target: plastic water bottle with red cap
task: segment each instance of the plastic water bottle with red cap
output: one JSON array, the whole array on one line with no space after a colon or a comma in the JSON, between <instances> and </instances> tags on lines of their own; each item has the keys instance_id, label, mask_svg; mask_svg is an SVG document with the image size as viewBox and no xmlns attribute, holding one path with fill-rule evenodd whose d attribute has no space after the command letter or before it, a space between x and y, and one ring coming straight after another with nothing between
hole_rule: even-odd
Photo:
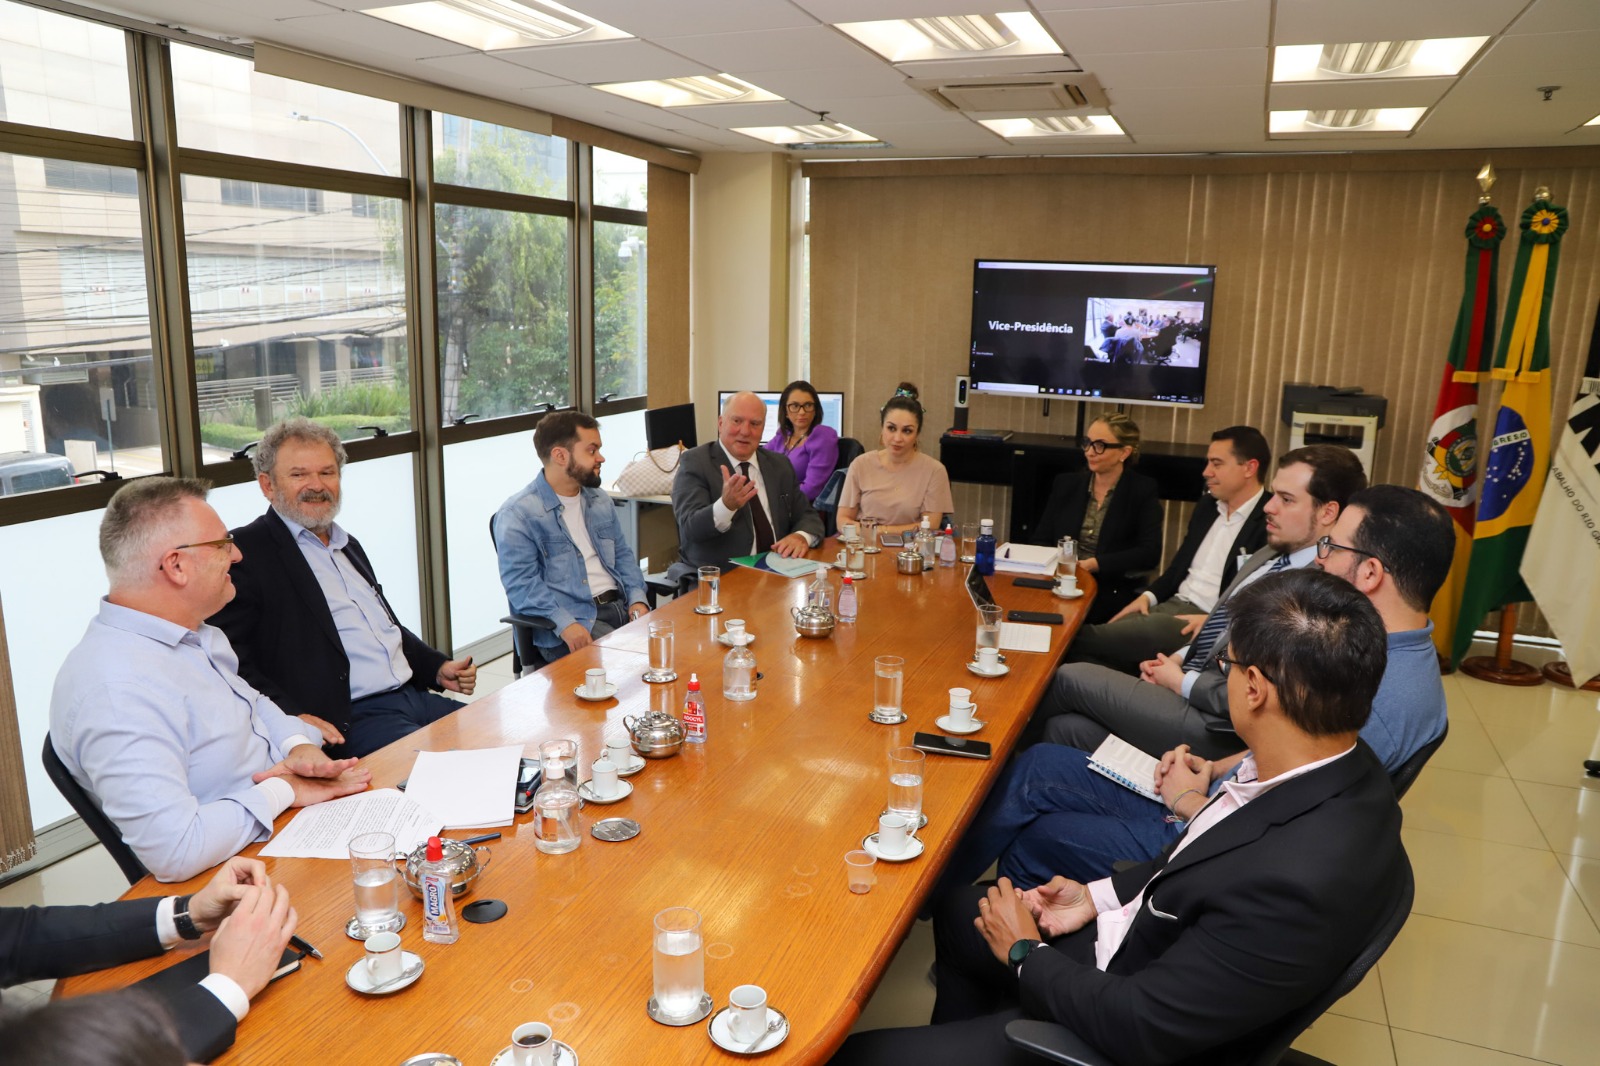
<instances>
[{"instance_id":1,"label":"plastic water bottle with red cap","mask_svg":"<svg viewBox=\"0 0 1600 1066\"><path fill-rule=\"evenodd\" d=\"M424 861L418 866L418 877L423 896L424 912L424 938L427 942L450 944L458 940L460 933L458 920L453 907L452 891L454 874L444 866L441 837L433 836L428 839Z\"/></svg>"}]
</instances>

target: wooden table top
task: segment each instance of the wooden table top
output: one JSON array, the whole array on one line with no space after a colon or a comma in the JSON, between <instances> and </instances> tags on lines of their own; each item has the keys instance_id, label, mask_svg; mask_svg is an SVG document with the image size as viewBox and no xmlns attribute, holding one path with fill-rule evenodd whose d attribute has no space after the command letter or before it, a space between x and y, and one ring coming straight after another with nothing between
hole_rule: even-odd
<instances>
[{"instance_id":1,"label":"wooden table top","mask_svg":"<svg viewBox=\"0 0 1600 1066\"><path fill-rule=\"evenodd\" d=\"M545 738L576 736L583 780L605 740L624 736L623 719L659 706L679 713L691 671L700 674L707 707L708 738L633 775L634 794L617 804L586 806L581 847L559 857L537 853L528 814L491 843L492 860L467 899L502 898L510 912L494 925L464 924L456 945L435 945L421 939L421 903L403 892L404 946L427 961L421 980L393 995L366 998L345 986L344 974L364 953L342 930L353 909L348 865L324 860L266 859L272 878L287 885L300 917L299 933L325 953L259 995L225 1064L286 1063L308 1053L345 1063L393 1066L422 1051L448 1051L470 1066L487 1066L522 1021L543 1020L589 1064L731 1062L706 1036L706 1022L675 1029L649 1021L644 1008L652 992L652 917L666 907L689 906L702 913L706 988L721 1009L736 984L759 983L792 1023L789 1039L762 1059L772 1064L825 1062L845 1037L890 962L963 827L975 813L1093 597L1061 601L1046 591L1018 588L1002 573L989 580L995 597L1005 608L1058 612L1049 654L1008 653L1010 674L991 680L968 673L977 618L963 585L966 566L916 576L896 574L891 551L869 557L858 621L819 641L796 636L788 609L803 604L806 582L740 568L721 579L722 615L697 616L691 594L646 617L675 621L677 682L646 685L646 623L635 622L365 759L377 788L407 777L416 751L521 744L531 757ZM904 863L877 863L878 885L866 896L848 893L843 856L874 829L887 795L887 751L935 727L954 686L970 688L996 757L990 761L928 756L924 781L925 855ZM746 618L762 678L756 701L732 704L721 696L721 621ZM871 723L874 656L905 657L904 725ZM179 952L59 983L58 995L118 988L179 960ZM614 701L582 703L572 693L593 666L603 666L619 688ZM610 844L588 835L594 820L615 815L633 818L643 830L634 840ZM204 874L184 888L142 880L129 897L192 891L210 876Z\"/></svg>"}]
</instances>

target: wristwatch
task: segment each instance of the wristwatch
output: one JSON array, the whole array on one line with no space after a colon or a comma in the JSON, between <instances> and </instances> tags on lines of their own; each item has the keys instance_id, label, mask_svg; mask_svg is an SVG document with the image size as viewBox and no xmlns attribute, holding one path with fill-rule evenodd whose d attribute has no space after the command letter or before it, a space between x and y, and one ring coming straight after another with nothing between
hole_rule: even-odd
<instances>
[{"instance_id":1,"label":"wristwatch","mask_svg":"<svg viewBox=\"0 0 1600 1066\"><path fill-rule=\"evenodd\" d=\"M201 938L202 934L195 924L189 912L189 903L192 896L186 895L175 898L173 910L173 921L177 932L181 939L188 940L197 940Z\"/></svg>"},{"instance_id":2,"label":"wristwatch","mask_svg":"<svg viewBox=\"0 0 1600 1066\"><path fill-rule=\"evenodd\" d=\"M1042 945L1042 941L1027 939L1020 939L1011 946L1008 953L1008 961L1011 967L1020 975L1020 967L1033 950Z\"/></svg>"}]
</instances>

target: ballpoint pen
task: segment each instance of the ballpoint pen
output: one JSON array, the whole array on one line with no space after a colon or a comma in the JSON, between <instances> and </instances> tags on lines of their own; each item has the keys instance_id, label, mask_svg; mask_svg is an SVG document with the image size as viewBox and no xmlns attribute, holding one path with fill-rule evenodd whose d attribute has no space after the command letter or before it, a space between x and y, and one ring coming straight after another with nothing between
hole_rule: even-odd
<instances>
[{"instance_id":1,"label":"ballpoint pen","mask_svg":"<svg viewBox=\"0 0 1600 1066\"><path fill-rule=\"evenodd\" d=\"M474 845L501 838L502 834L497 831L464 839L462 843L468 845Z\"/></svg>"},{"instance_id":2,"label":"ballpoint pen","mask_svg":"<svg viewBox=\"0 0 1600 1066\"><path fill-rule=\"evenodd\" d=\"M314 958L321 960L324 956L317 948L301 937L297 935L292 935L289 942L295 947Z\"/></svg>"}]
</instances>

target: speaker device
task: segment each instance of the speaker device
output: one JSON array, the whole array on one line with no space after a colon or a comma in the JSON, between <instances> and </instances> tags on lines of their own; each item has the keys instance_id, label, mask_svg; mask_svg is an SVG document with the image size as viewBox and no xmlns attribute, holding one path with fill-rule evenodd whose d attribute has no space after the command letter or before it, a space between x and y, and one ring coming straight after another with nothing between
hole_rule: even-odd
<instances>
[{"instance_id":1,"label":"speaker device","mask_svg":"<svg viewBox=\"0 0 1600 1066\"><path fill-rule=\"evenodd\" d=\"M952 429L962 431L967 430L969 412L968 410L970 379L967 375L958 375L956 379L955 404Z\"/></svg>"}]
</instances>

